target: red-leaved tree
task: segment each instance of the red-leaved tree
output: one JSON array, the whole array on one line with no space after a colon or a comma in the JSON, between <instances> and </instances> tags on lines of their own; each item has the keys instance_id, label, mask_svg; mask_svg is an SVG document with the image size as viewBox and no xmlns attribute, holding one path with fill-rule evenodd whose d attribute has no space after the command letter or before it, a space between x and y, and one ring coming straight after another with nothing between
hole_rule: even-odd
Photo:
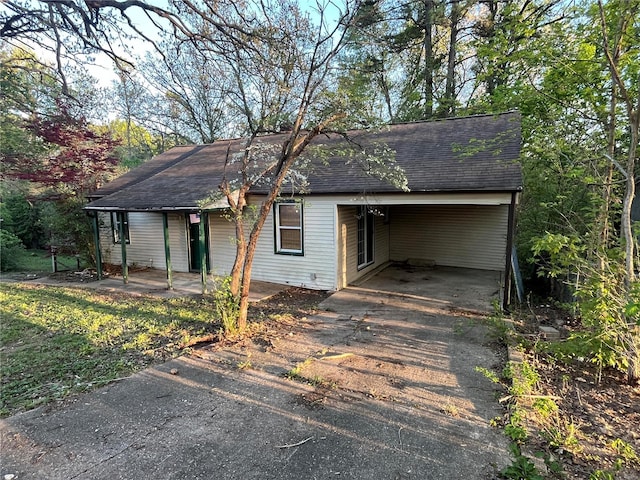
<instances>
[{"instance_id":1,"label":"red-leaved tree","mask_svg":"<svg viewBox=\"0 0 640 480\"><path fill-rule=\"evenodd\" d=\"M115 173L118 161L113 149L120 144L107 133L98 133L91 128L85 118L74 118L64 104L59 103L59 110L56 114L45 117L35 116L24 121L24 128L32 134L32 141L40 146L38 154L3 155L4 177L27 180L44 186L51 187L56 196L71 197L81 197L86 193L97 188Z\"/></svg>"}]
</instances>

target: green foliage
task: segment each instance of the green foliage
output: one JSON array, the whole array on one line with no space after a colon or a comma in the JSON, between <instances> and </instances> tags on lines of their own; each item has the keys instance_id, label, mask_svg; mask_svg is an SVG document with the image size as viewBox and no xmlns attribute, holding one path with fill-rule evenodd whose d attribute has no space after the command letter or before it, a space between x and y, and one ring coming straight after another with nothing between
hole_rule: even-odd
<instances>
[{"instance_id":1,"label":"green foliage","mask_svg":"<svg viewBox=\"0 0 640 480\"><path fill-rule=\"evenodd\" d=\"M221 322L223 332L228 335L232 335L238 333L239 299L231 293L231 276L227 276L216 282L215 289L213 293L213 299L216 312L216 316Z\"/></svg>"},{"instance_id":2,"label":"green foliage","mask_svg":"<svg viewBox=\"0 0 640 480\"><path fill-rule=\"evenodd\" d=\"M554 400L550 398L538 398L533 402L532 407L535 412L544 419L547 419L558 412L558 406Z\"/></svg>"},{"instance_id":3,"label":"green foliage","mask_svg":"<svg viewBox=\"0 0 640 480\"><path fill-rule=\"evenodd\" d=\"M24 246L19 238L15 235L3 229L0 229L0 271L9 271L15 269L18 265L18 259L24 250Z\"/></svg>"},{"instance_id":4,"label":"green foliage","mask_svg":"<svg viewBox=\"0 0 640 480\"><path fill-rule=\"evenodd\" d=\"M600 371L606 367L612 367L623 372L628 372L630 366L637 365L640 354L640 333L638 326L637 306L639 299L639 282L634 283L629 291L621 282L622 276L613 272L602 277L596 276L584 283L578 291L579 304L584 330L573 332L565 342L548 345L547 350L559 359L567 361L579 358L585 359L596 364Z\"/></svg>"},{"instance_id":5,"label":"green foliage","mask_svg":"<svg viewBox=\"0 0 640 480\"><path fill-rule=\"evenodd\" d=\"M500 472L502 477L506 479L521 480L544 480L544 477L540 473L534 463L530 459L523 455L522 455L520 447L517 443L512 443L509 447L511 453L514 458L513 463Z\"/></svg>"},{"instance_id":6,"label":"green foliage","mask_svg":"<svg viewBox=\"0 0 640 480\"><path fill-rule=\"evenodd\" d=\"M476 366L475 371L480 373L483 375L493 383L497 384L501 382L498 376L495 372L484 367Z\"/></svg>"},{"instance_id":7,"label":"green foliage","mask_svg":"<svg viewBox=\"0 0 640 480\"><path fill-rule=\"evenodd\" d=\"M44 246L45 237L44 230L44 226L41 220L41 211L40 204L35 204L27 200L24 194L16 192L11 192L4 196L0 204L0 218L2 219L1 228L10 232L19 237L24 245L29 248L38 248Z\"/></svg>"},{"instance_id":8,"label":"green foliage","mask_svg":"<svg viewBox=\"0 0 640 480\"><path fill-rule=\"evenodd\" d=\"M632 465L630 464L640 465L640 458L635 450L632 445L619 438L617 438L609 443L608 447L612 449L620 458L622 464L625 465Z\"/></svg>"},{"instance_id":9,"label":"green foliage","mask_svg":"<svg viewBox=\"0 0 640 480\"><path fill-rule=\"evenodd\" d=\"M162 143L152 135L148 130L134 122L128 122L124 120L116 119L111 122L106 128L110 131L112 136L120 142L120 146L116 148L116 154L120 160L120 165L127 169L133 168L148 160L162 151L157 146Z\"/></svg>"},{"instance_id":10,"label":"green foliage","mask_svg":"<svg viewBox=\"0 0 640 480\"><path fill-rule=\"evenodd\" d=\"M14 284L1 284L0 289L0 347L4 355L0 367L2 386L0 390L0 415L4 416L40 405L76 392L85 391L142 368L154 361L179 354L192 337L212 332L211 318L215 316L215 307L209 299L190 298L170 299L99 293L90 290Z\"/></svg>"},{"instance_id":11,"label":"green foliage","mask_svg":"<svg viewBox=\"0 0 640 480\"><path fill-rule=\"evenodd\" d=\"M616 476L614 472L607 471L603 470L596 470L589 476L589 480L615 480Z\"/></svg>"},{"instance_id":12,"label":"green foliage","mask_svg":"<svg viewBox=\"0 0 640 480\"><path fill-rule=\"evenodd\" d=\"M580 429L571 421L556 415L551 423L547 424L543 429L542 434L547 440L550 446L556 449L562 448L563 450L574 454L580 452L582 449L580 442Z\"/></svg>"},{"instance_id":13,"label":"green foliage","mask_svg":"<svg viewBox=\"0 0 640 480\"><path fill-rule=\"evenodd\" d=\"M506 424L504 428L505 435L511 439L512 441L521 443L525 441L528 437L528 433L525 427L522 426L518 421L514 420L512 415L510 419L509 423Z\"/></svg>"},{"instance_id":14,"label":"green foliage","mask_svg":"<svg viewBox=\"0 0 640 480\"><path fill-rule=\"evenodd\" d=\"M539 375L536 369L531 363L524 359L521 363L509 362L503 371L504 377L510 379L512 383L510 389L510 393L515 396L529 395L533 393L537 384L539 381Z\"/></svg>"},{"instance_id":15,"label":"green foliage","mask_svg":"<svg viewBox=\"0 0 640 480\"><path fill-rule=\"evenodd\" d=\"M574 288L578 300L577 305L584 329L573 332L566 341L545 346L546 351L565 361L581 358L595 363L600 371L607 366L628 373L630 366L640 369L640 334L638 330L640 295L640 282L635 282L630 285L625 285L624 265L620 249L612 248L599 253L599 259L591 261L586 257L586 248L580 239L565 235L548 233L534 240L533 252L541 266L540 273L553 278L568 278L571 274L580 280ZM599 267L592 265L597 260Z\"/></svg>"},{"instance_id":16,"label":"green foliage","mask_svg":"<svg viewBox=\"0 0 640 480\"><path fill-rule=\"evenodd\" d=\"M542 236L532 238L532 252L536 257L541 267L539 274L555 278L562 275L566 275L571 269L576 267L578 261L584 249L579 238L565 235L547 232Z\"/></svg>"}]
</instances>

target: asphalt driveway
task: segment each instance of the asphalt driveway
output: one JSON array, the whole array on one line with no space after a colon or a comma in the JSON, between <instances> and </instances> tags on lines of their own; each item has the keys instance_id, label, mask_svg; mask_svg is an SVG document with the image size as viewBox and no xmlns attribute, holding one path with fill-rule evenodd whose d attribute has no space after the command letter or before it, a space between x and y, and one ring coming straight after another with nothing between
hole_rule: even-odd
<instances>
[{"instance_id":1,"label":"asphalt driveway","mask_svg":"<svg viewBox=\"0 0 640 480\"><path fill-rule=\"evenodd\" d=\"M498 470L509 463L506 438L488 422L501 413L495 399L496 389L475 367L491 368L499 359L485 344L486 329L479 310L488 310L498 279L480 272L440 269L392 268L358 286L339 291L324 302L325 313L282 326L277 332L235 346L213 346L145 371L59 405L41 408L0 421L3 478L28 479L330 479L494 479Z\"/></svg>"}]
</instances>

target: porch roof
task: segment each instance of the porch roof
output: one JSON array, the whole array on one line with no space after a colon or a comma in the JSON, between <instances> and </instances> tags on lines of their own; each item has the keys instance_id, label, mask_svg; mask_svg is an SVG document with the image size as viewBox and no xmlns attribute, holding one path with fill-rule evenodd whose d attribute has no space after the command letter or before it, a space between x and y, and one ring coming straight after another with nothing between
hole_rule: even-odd
<instances>
[{"instance_id":1,"label":"porch roof","mask_svg":"<svg viewBox=\"0 0 640 480\"><path fill-rule=\"evenodd\" d=\"M367 173L368 163L365 157L349 161L346 153L383 146L395 152L395 161L404 171L411 192L514 192L522 189L521 167L518 162L521 139L519 113L497 114L391 125L375 131L350 131L347 135L323 134L316 138L297 168L305 174L308 184L303 193L310 194L392 193L403 194L402 190ZM226 201L221 202L218 187L225 174L231 180L238 176L237 163L226 163L243 151L246 141L242 139L231 139L204 145L175 147L111 182L92 194L87 210L182 210L226 207ZM253 148L264 149L265 153L279 150L288 137L286 133L259 137ZM262 194L269 190L265 184L253 186L249 193ZM284 186L285 190L302 193L293 181Z\"/></svg>"}]
</instances>

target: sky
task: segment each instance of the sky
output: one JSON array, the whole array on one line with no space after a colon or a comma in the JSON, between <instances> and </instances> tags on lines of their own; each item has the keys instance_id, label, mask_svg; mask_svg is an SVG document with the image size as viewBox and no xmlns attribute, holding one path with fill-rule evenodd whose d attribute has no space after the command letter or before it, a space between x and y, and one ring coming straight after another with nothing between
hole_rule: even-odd
<instances>
[{"instance_id":1,"label":"sky","mask_svg":"<svg viewBox=\"0 0 640 480\"><path fill-rule=\"evenodd\" d=\"M90 74L96 78L97 85L101 87L109 87L117 78L113 62L107 55L98 53L90 53L85 59L76 55L74 57L84 63ZM148 52L153 50L153 45L139 38L125 40L125 46L116 46L115 50L125 58L130 59L134 56L142 57ZM127 10L127 13L137 27L147 36L155 41L159 38L159 32L142 10L136 7ZM316 0L298 0L301 7L313 17L317 17L317 5ZM53 52L42 48L34 48L39 57L54 64L55 60ZM147 3L163 8L168 8L168 0L147 0ZM329 21L337 19L337 10L329 7L326 16ZM123 33L131 33L124 30ZM325 3L330 6L330 2Z\"/></svg>"}]
</instances>

